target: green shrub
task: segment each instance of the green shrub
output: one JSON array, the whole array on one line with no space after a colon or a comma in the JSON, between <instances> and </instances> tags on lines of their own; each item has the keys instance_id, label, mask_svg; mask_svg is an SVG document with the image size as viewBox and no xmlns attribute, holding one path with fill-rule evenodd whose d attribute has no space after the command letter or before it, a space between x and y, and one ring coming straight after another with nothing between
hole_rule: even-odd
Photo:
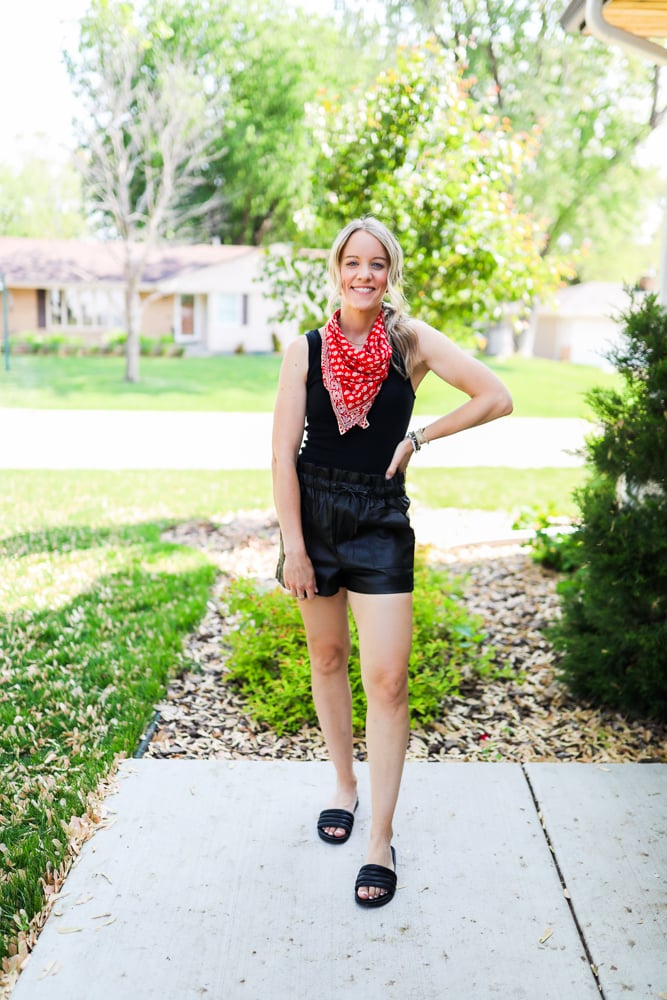
<instances>
[{"instance_id":1,"label":"green shrub","mask_svg":"<svg viewBox=\"0 0 667 1000\"><path fill-rule=\"evenodd\" d=\"M532 508L523 512L515 521L513 528L534 528L534 535L526 544L531 550L531 558L537 563L549 569L564 573L572 573L582 565L582 548L578 532L571 528L563 529L564 521L548 511Z\"/></svg>"},{"instance_id":2,"label":"green shrub","mask_svg":"<svg viewBox=\"0 0 667 1000\"><path fill-rule=\"evenodd\" d=\"M19 354L39 354L78 355L84 353L85 345L83 337L62 332L52 333L36 333L27 332L19 334L13 334L10 339L11 352Z\"/></svg>"},{"instance_id":3,"label":"green shrub","mask_svg":"<svg viewBox=\"0 0 667 1000\"><path fill-rule=\"evenodd\" d=\"M573 573L580 567L583 556L581 542L578 532L574 531L566 532L552 532L542 529L538 529L531 543L532 549L532 557L538 564L561 573Z\"/></svg>"},{"instance_id":4,"label":"green shrub","mask_svg":"<svg viewBox=\"0 0 667 1000\"><path fill-rule=\"evenodd\" d=\"M148 336L140 335L139 340L140 356L150 356L157 352L155 348L159 346L156 339Z\"/></svg>"},{"instance_id":5,"label":"green shrub","mask_svg":"<svg viewBox=\"0 0 667 1000\"><path fill-rule=\"evenodd\" d=\"M250 581L241 578L231 584L224 598L224 612L233 620L235 627L228 639L229 659L228 682L242 693L254 718L279 733L295 733L303 726L317 722L310 689L310 667L303 626L296 601L281 590L262 592ZM444 697L458 693L463 667L472 663L480 673L491 674L493 652L483 646L485 638L478 619L468 614L461 600L461 584L442 571L426 566L420 558L417 563L415 581L413 646L410 664L410 700L412 719L419 724L427 724L437 719ZM360 675L358 646L355 629L351 627L350 679L353 697L353 722L356 733L363 731L365 716L365 699Z\"/></svg>"},{"instance_id":6,"label":"green shrub","mask_svg":"<svg viewBox=\"0 0 667 1000\"><path fill-rule=\"evenodd\" d=\"M154 343L153 353L157 356L170 356L172 349L174 346L174 337L169 334L161 335Z\"/></svg>"},{"instance_id":7,"label":"green shrub","mask_svg":"<svg viewBox=\"0 0 667 1000\"><path fill-rule=\"evenodd\" d=\"M658 305L655 296L647 296L641 305L624 315L624 344L610 355L625 382L621 390L594 389L587 395L602 430L587 441L587 457L593 476L575 495L581 511L581 525L577 533L582 568L560 585L562 617L549 632L557 647L564 652L560 670L573 692L625 711L667 719L667 455L667 311Z\"/></svg>"},{"instance_id":8,"label":"green shrub","mask_svg":"<svg viewBox=\"0 0 667 1000\"><path fill-rule=\"evenodd\" d=\"M27 354L92 356L105 355L123 356L128 336L123 331L109 333L101 343L88 343L83 336L63 333L30 333L12 334L10 338L10 349L13 354ZM167 357L182 357L185 352L184 346L175 344L173 335L167 334L158 337L140 336L140 354L144 356Z\"/></svg>"},{"instance_id":9,"label":"green shrub","mask_svg":"<svg viewBox=\"0 0 667 1000\"><path fill-rule=\"evenodd\" d=\"M67 349L70 338L65 333L54 333L43 336L40 353L53 354L57 354L64 353Z\"/></svg>"},{"instance_id":10,"label":"green shrub","mask_svg":"<svg viewBox=\"0 0 667 1000\"><path fill-rule=\"evenodd\" d=\"M44 339L44 335L39 333L27 333L19 335L12 336L12 350L17 350L21 353L27 353L36 354L41 353Z\"/></svg>"},{"instance_id":11,"label":"green shrub","mask_svg":"<svg viewBox=\"0 0 667 1000\"><path fill-rule=\"evenodd\" d=\"M120 355L124 353L125 347L127 340L127 334L122 331L117 331L107 336L102 346L102 353Z\"/></svg>"}]
</instances>

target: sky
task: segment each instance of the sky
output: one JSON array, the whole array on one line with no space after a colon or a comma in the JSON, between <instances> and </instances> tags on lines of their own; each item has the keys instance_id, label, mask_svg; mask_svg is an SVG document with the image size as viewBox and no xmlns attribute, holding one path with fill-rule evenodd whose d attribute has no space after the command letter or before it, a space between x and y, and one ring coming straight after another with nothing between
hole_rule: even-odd
<instances>
[{"instance_id":1,"label":"sky","mask_svg":"<svg viewBox=\"0 0 667 1000\"><path fill-rule=\"evenodd\" d=\"M62 60L63 48L73 48L76 42L78 21L88 9L89 0L22 0L12 5L11 14L5 15L0 33L0 163L19 163L22 152L34 149L65 160L71 145L71 121L76 112L76 105ZM644 153L647 160L661 166L667 178L667 124L651 137ZM313 10L321 10L326 0L312 0ZM301 0L306 7L311 0Z\"/></svg>"},{"instance_id":2,"label":"sky","mask_svg":"<svg viewBox=\"0 0 667 1000\"><path fill-rule=\"evenodd\" d=\"M12 5L11 13L4 16L0 33L0 162L17 163L22 149L47 149L55 156L65 159L71 142L71 121L77 111L62 58L63 49L73 49L76 45L78 21L88 10L90 0L19 0ZM300 5L321 12L329 0L300 0Z\"/></svg>"},{"instance_id":3,"label":"sky","mask_svg":"<svg viewBox=\"0 0 667 1000\"><path fill-rule=\"evenodd\" d=\"M20 134L31 137L37 132L49 137L45 147L54 155L65 158L67 146L71 139L71 121L76 109L61 56L62 50L73 46L77 35L77 22L87 9L89 0L23 0L12 5L11 13L5 14L0 35L0 162L16 162L19 145L16 138ZM30 137L29 147L44 148L44 140L39 145Z\"/></svg>"}]
</instances>

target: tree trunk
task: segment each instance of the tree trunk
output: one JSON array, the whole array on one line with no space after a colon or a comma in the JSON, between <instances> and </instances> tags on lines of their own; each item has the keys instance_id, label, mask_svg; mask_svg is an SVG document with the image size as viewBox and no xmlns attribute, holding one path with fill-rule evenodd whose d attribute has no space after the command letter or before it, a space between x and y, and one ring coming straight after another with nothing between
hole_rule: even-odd
<instances>
[{"instance_id":1,"label":"tree trunk","mask_svg":"<svg viewBox=\"0 0 667 1000\"><path fill-rule=\"evenodd\" d=\"M125 382L138 383L140 379L140 319L139 296L137 284L137 279L129 274L126 278L125 299L126 328L127 332L126 351L126 367Z\"/></svg>"}]
</instances>

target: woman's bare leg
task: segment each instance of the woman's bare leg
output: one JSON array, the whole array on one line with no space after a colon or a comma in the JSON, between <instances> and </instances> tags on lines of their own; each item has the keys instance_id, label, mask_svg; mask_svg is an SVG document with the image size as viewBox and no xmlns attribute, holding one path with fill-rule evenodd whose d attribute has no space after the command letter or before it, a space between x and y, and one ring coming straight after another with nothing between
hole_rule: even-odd
<instances>
[{"instance_id":1,"label":"woman's bare leg","mask_svg":"<svg viewBox=\"0 0 667 1000\"><path fill-rule=\"evenodd\" d=\"M372 821L367 863L393 868L390 846L393 834L393 817L398 797L409 733L408 682L408 669L412 632L412 594L368 595L349 592L349 599L359 634L362 678L368 701L366 735L371 787ZM359 898L373 898L384 894L385 890L373 887L359 889Z\"/></svg>"},{"instance_id":2,"label":"woman's bare leg","mask_svg":"<svg viewBox=\"0 0 667 1000\"><path fill-rule=\"evenodd\" d=\"M341 590L332 597L319 597L299 603L305 628L311 665L312 692L319 722L337 778L336 793L329 806L353 812L357 799L357 783L353 768L352 699L348 671L350 640L347 607L347 591ZM341 828L326 828L326 832L335 837L343 837L346 831Z\"/></svg>"}]
</instances>

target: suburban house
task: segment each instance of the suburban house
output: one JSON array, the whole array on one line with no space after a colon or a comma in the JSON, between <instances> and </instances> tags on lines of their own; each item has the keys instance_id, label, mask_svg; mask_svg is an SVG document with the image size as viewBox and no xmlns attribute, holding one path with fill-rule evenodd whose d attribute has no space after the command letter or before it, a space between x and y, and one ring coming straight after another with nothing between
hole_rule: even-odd
<instances>
[{"instance_id":1,"label":"suburban house","mask_svg":"<svg viewBox=\"0 0 667 1000\"><path fill-rule=\"evenodd\" d=\"M630 294L619 284L597 281L592 281L560 288L551 300L540 307L535 318L532 351L534 356L586 365L592 365L603 368L611 368L606 356L610 348L621 345L622 329L618 321L619 316L630 307Z\"/></svg>"},{"instance_id":2,"label":"suburban house","mask_svg":"<svg viewBox=\"0 0 667 1000\"><path fill-rule=\"evenodd\" d=\"M292 339L298 332L295 326L275 323L271 318L275 308L261 279L263 250L257 247L218 245L161 246L149 256L139 287L142 306L141 335L158 338L170 335L190 353L268 352ZM111 333L125 328L122 244L115 242L0 237L0 278L3 274L8 292L8 318L10 335L32 332L77 334L89 343L98 343Z\"/></svg>"}]
</instances>

